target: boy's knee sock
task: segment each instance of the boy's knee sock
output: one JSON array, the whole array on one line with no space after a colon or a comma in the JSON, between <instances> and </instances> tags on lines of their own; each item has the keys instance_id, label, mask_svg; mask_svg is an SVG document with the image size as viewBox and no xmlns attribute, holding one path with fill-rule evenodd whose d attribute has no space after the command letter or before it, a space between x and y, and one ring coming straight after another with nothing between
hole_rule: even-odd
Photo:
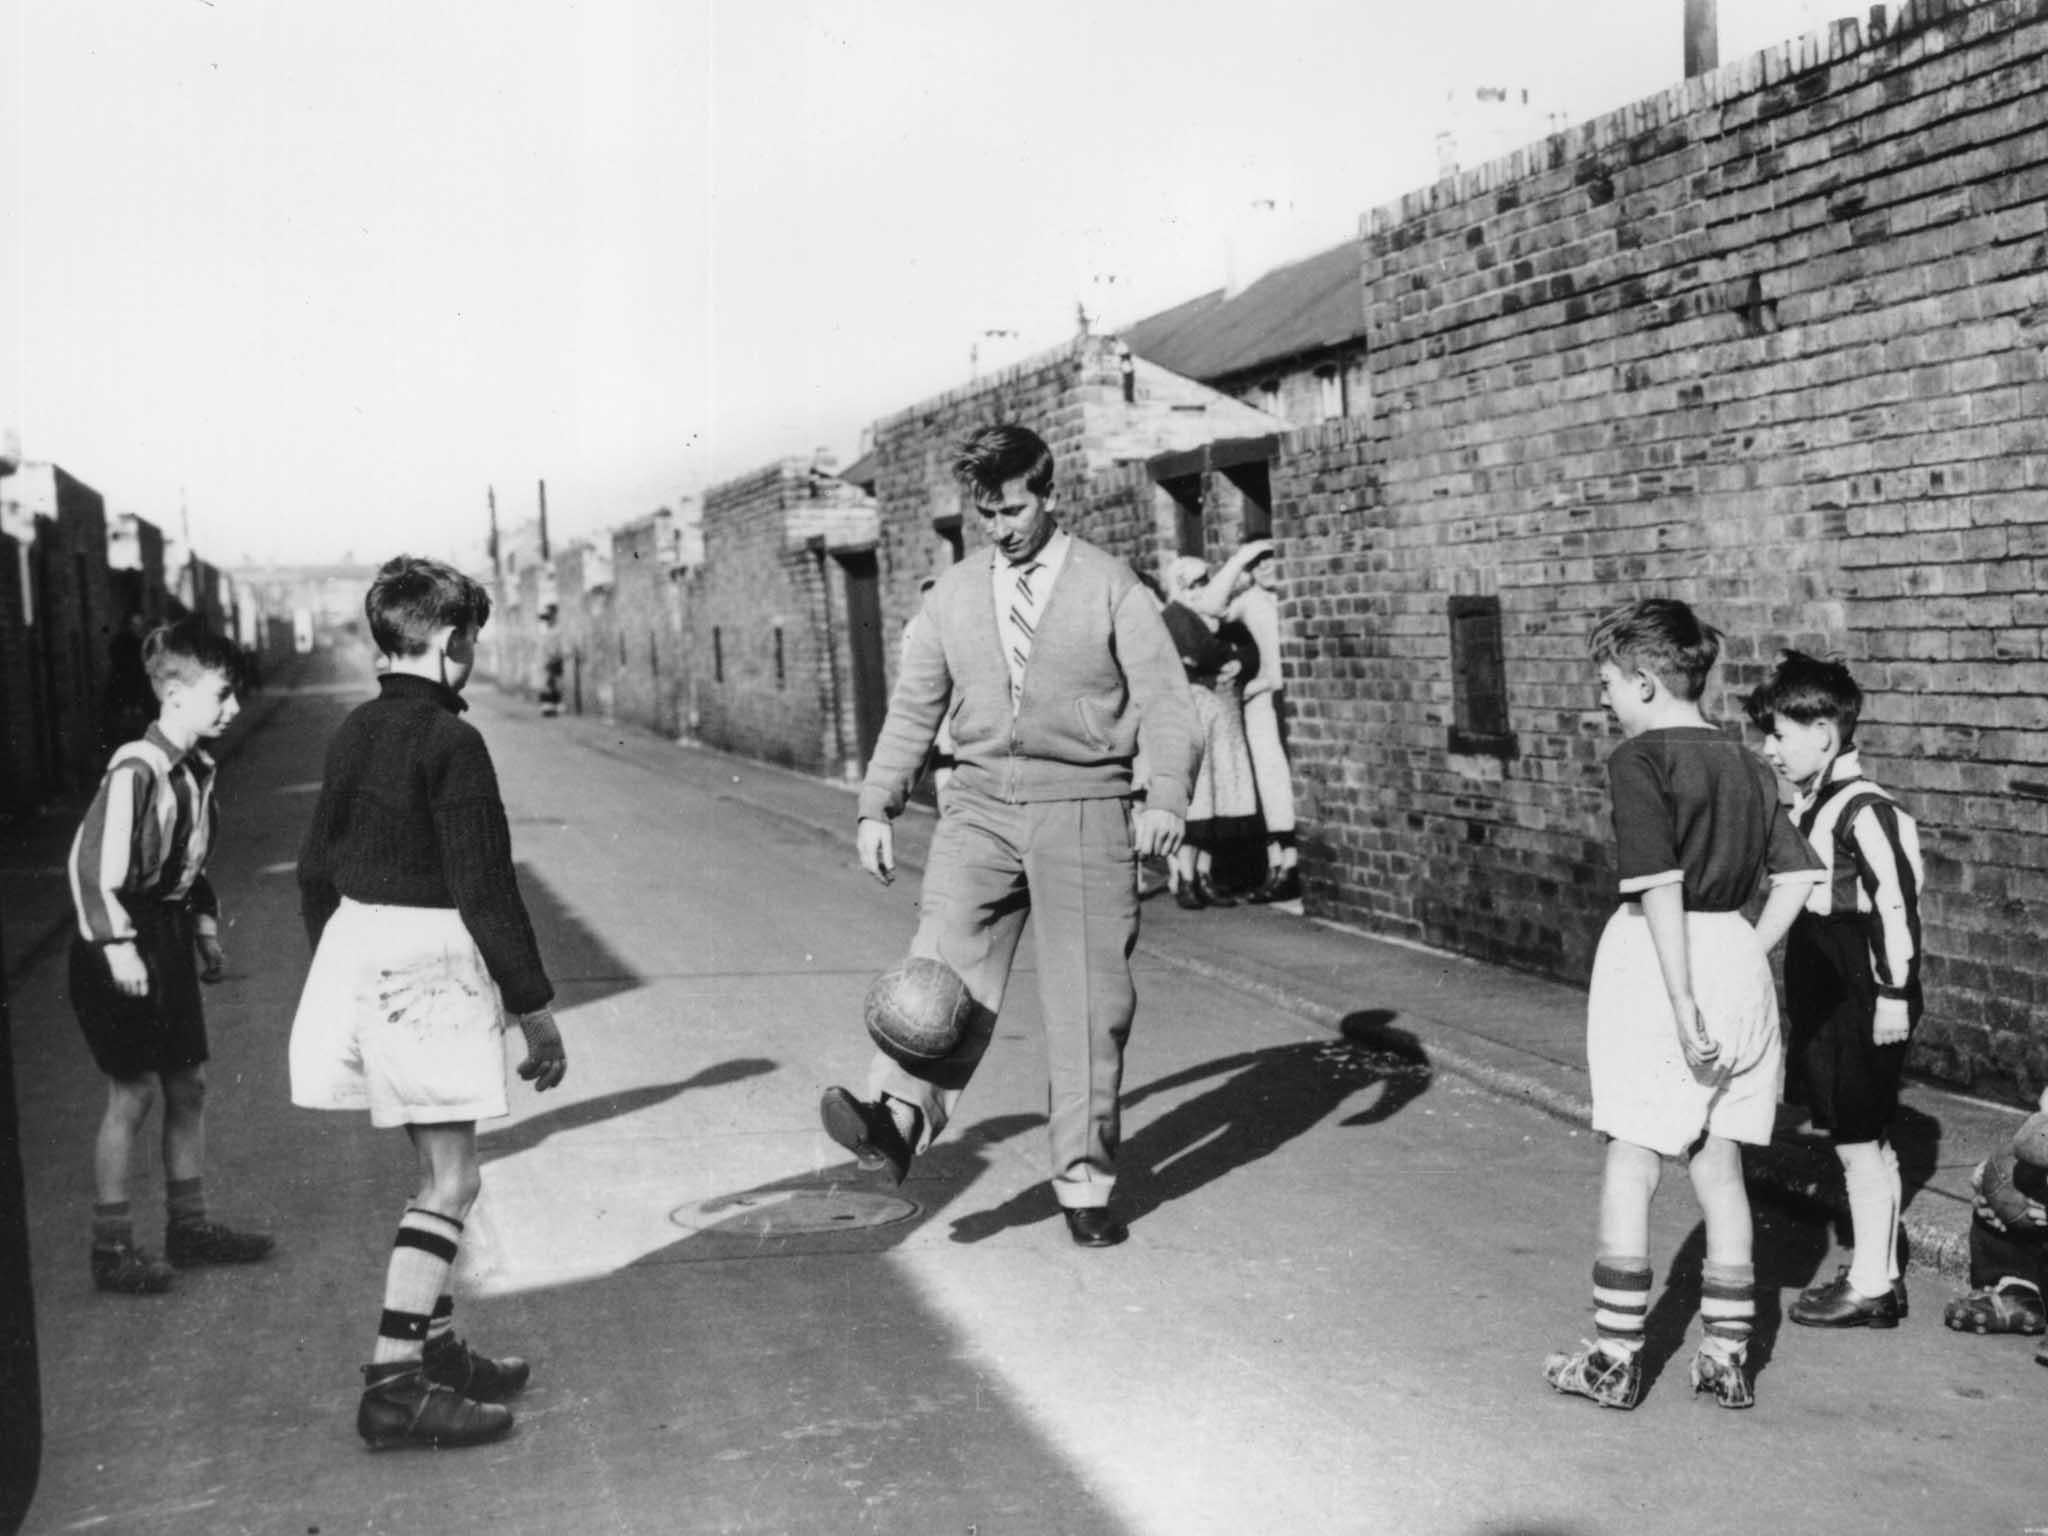
<instances>
[{"instance_id":1,"label":"boy's knee sock","mask_svg":"<svg viewBox=\"0 0 2048 1536\"><path fill-rule=\"evenodd\" d=\"M1701 1313L1706 1345L1728 1359L1742 1356L1753 1332L1755 1313L1755 1269L1753 1264L1726 1264L1708 1260L1702 1266Z\"/></svg>"},{"instance_id":2,"label":"boy's knee sock","mask_svg":"<svg viewBox=\"0 0 2048 1536\"><path fill-rule=\"evenodd\" d=\"M166 1185L167 1218L170 1225L203 1222L206 1218L206 1204L204 1194L204 1180L203 1176L186 1179L168 1179Z\"/></svg>"},{"instance_id":3,"label":"boy's knee sock","mask_svg":"<svg viewBox=\"0 0 2048 1536\"><path fill-rule=\"evenodd\" d=\"M1888 1140L1880 1143L1881 1150L1890 1184L1892 1224L1885 1254L1888 1283L1895 1282L1900 1278L1899 1247L1896 1231L1903 1209L1903 1188L1899 1160L1895 1149Z\"/></svg>"},{"instance_id":4,"label":"boy's knee sock","mask_svg":"<svg viewBox=\"0 0 2048 1536\"><path fill-rule=\"evenodd\" d=\"M463 1226L459 1220L415 1206L407 1209L399 1226L391 1256L378 1335L371 1364L414 1361L421 1357L437 1300L441 1296L458 1249Z\"/></svg>"},{"instance_id":5,"label":"boy's knee sock","mask_svg":"<svg viewBox=\"0 0 2048 1536\"><path fill-rule=\"evenodd\" d=\"M1881 1143L1869 1142L1838 1146L1843 1169L1855 1245L1848 1282L1861 1295L1872 1298L1889 1290L1897 1244L1897 1211L1894 1175L1886 1164Z\"/></svg>"},{"instance_id":6,"label":"boy's knee sock","mask_svg":"<svg viewBox=\"0 0 2048 1536\"><path fill-rule=\"evenodd\" d=\"M1652 1270L1647 1257L1602 1255L1596 1260L1593 1273L1596 1335L1601 1348L1610 1355L1632 1355L1642 1348L1652 1285Z\"/></svg>"},{"instance_id":7,"label":"boy's knee sock","mask_svg":"<svg viewBox=\"0 0 2048 1536\"><path fill-rule=\"evenodd\" d=\"M126 1200L118 1202L96 1202L93 1207L92 1235L94 1247L107 1248L133 1245L132 1205Z\"/></svg>"}]
</instances>

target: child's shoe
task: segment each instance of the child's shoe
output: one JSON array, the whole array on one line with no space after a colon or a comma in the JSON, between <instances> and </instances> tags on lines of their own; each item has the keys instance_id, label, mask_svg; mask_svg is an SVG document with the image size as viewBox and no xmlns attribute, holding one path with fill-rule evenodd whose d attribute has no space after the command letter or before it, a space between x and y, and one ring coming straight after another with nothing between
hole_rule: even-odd
<instances>
[{"instance_id":1,"label":"child's shoe","mask_svg":"<svg viewBox=\"0 0 2048 1536\"><path fill-rule=\"evenodd\" d=\"M1902 1285L1896 1282L1877 1296L1864 1296L1851 1287L1845 1267L1836 1280L1808 1289L1789 1308L1787 1314L1794 1323L1809 1327L1832 1328L1866 1327L1878 1329L1896 1328L1900 1322Z\"/></svg>"},{"instance_id":2,"label":"child's shoe","mask_svg":"<svg viewBox=\"0 0 2048 1536\"><path fill-rule=\"evenodd\" d=\"M1693 1393L1710 1392L1719 1406L1731 1409L1742 1409L1754 1406L1753 1386L1742 1355L1725 1356L1702 1345L1695 1356L1689 1369Z\"/></svg>"},{"instance_id":3,"label":"child's shoe","mask_svg":"<svg viewBox=\"0 0 2048 1536\"><path fill-rule=\"evenodd\" d=\"M1621 1357L1611 1356L1594 1343L1584 1342L1577 1352L1553 1354L1547 1358L1544 1367L1545 1380L1559 1393L1586 1397L1605 1407L1631 1410L1639 1400L1642 1382L1640 1364L1633 1352Z\"/></svg>"},{"instance_id":4,"label":"child's shoe","mask_svg":"<svg viewBox=\"0 0 2048 1536\"><path fill-rule=\"evenodd\" d=\"M239 1232L215 1221L175 1221L166 1228L166 1258L177 1268L258 1262L270 1256L276 1241L268 1235Z\"/></svg>"},{"instance_id":5,"label":"child's shoe","mask_svg":"<svg viewBox=\"0 0 2048 1536\"><path fill-rule=\"evenodd\" d=\"M473 1351L463 1341L448 1334L429 1341L424 1350L423 1368L428 1381L448 1388L478 1403L501 1403L525 1388L530 1374L529 1362L519 1357L492 1358Z\"/></svg>"},{"instance_id":6,"label":"child's shoe","mask_svg":"<svg viewBox=\"0 0 2048 1536\"><path fill-rule=\"evenodd\" d=\"M1992 1287L1976 1290L1949 1303L1944 1314L1944 1324L1953 1330L1973 1332L1980 1335L2009 1333L2032 1336L2048 1332L2048 1307L2038 1289L2021 1281L2007 1278Z\"/></svg>"},{"instance_id":7,"label":"child's shoe","mask_svg":"<svg viewBox=\"0 0 2048 1536\"><path fill-rule=\"evenodd\" d=\"M419 1362L404 1361L363 1367L366 1385L358 1406L358 1433L373 1450L404 1446L461 1447L491 1442L508 1433L514 1423L511 1410L501 1405L479 1403L427 1378Z\"/></svg>"},{"instance_id":8,"label":"child's shoe","mask_svg":"<svg viewBox=\"0 0 2048 1536\"><path fill-rule=\"evenodd\" d=\"M96 1244L91 1248L91 1274L97 1289L111 1293L133 1295L154 1295L166 1293L172 1289L174 1277L171 1268L153 1255L131 1243Z\"/></svg>"}]
</instances>

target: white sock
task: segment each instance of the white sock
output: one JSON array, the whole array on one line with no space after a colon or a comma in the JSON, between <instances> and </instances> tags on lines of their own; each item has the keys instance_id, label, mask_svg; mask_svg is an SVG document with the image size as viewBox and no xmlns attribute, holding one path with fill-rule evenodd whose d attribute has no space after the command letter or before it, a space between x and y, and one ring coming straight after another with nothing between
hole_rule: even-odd
<instances>
[{"instance_id":1,"label":"white sock","mask_svg":"<svg viewBox=\"0 0 2048 1536\"><path fill-rule=\"evenodd\" d=\"M1843 1165L1855 1246L1848 1281L1857 1294L1871 1299L1887 1293L1891 1284L1897 1229L1896 1186L1884 1160L1882 1145L1873 1141L1837 1146Z\"/></svg>"}]
</instances>

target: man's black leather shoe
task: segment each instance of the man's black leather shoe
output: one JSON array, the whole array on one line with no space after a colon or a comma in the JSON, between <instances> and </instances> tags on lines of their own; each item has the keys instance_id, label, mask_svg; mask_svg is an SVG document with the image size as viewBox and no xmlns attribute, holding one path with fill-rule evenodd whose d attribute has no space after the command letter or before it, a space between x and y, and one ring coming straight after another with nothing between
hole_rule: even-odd
<instances>
[{"instance_id":1,"label":"man's black leather shoe","mask_svg":"<svg viewBox=\"0 0 2048 1536\"><path fill-rule=\"evenodd\" d=\"M1122 1243L1129 1235L1128 1227L1105 1207L1065 1207L1063 1211L1070 1234L1076 1244L1086 1247L1109 1247Z\"/></svg>"},{"instance_id":2,"label":"man's black leather shoe","mask_svg":"<svg viewBox=\"0 0 2048 1536\"><path fill-rule=\"evenodd\" d=\"M894 1183L901 1184L906 1176L913 1154L886 1105L864 1103L842 1087L827 1087L820 1101L821 1120L826 1134L837 1144L853 1154L864 1170L888 1170Z\"/></svg>"}]
</instances>

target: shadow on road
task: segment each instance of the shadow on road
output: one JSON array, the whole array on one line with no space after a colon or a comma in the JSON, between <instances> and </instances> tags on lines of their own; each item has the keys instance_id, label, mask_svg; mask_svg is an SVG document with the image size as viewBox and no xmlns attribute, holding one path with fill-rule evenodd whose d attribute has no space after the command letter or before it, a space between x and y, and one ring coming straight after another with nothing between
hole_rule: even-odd
<instances>
[{"instance_id":1,"label":"shadow on road","mask_svg":"<svg viewBox=\"0 0 2048 1536\"><path fill-rule=\"evenodd\" d=\"M1118 1208L1133 1221L1281 1148L1329 1116L1354 1095L1376 1086L1381 1090L1372 1104L1339 1123L1352 1128L1386 1120L1429 1089L1434 1072L1417 1037L1394 1026L1389 1010L1368 1010L1350 1014L1340 1025L1339 1038L1304 1041L1247 1052L1196 1065L1125 1093L1125 1112L1148 1099L1221 1078L1211 1089L1170 1109L1129 1137L1119 1151ZM1050 1219L1059 1212L1049 1185L1041 1180L998 1207L961 1218L952 1225L954 1242L977 1243L1007 1229Z\"/></svg>"},{"instance_id":2,"label":"shadow on road","mask_svg":"<svg viewBox=\"0 0 2048 1536\"><path fill-rule=\"evenodd\" d=\"M644 978L588 926L529 863L517 864L518 882L551 979L565 995L556 1002L572 1001L580 1005L632 991L643 984Z\"/></svg>"},{"instance_id":3,"label":"shadow on road","mask_svg":"<svg viewBox=\"0 0 2048 1536\"><path fill-rule=\"evenodd\" d=\"M664 1085L647 1085L570 1104L497 1128L480 1128L479 1155L486 1162L528 1151L554 1135L654 1107L689 1091L713 1088L775 1071L778 1063L760 1058L739 1058L709 1067L684 1080Z\"/></svg>"}]
</instances>

